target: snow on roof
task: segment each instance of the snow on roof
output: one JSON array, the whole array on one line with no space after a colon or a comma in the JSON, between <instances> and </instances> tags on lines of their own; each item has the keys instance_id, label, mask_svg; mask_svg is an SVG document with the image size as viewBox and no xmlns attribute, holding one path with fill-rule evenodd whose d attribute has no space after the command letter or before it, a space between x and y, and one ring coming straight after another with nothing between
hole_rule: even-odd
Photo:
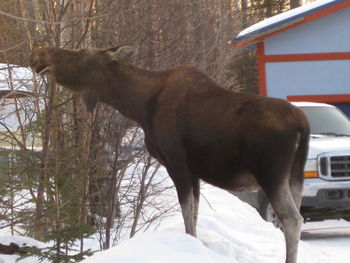
<instances>
[{"instance_id":1,"label":"snow on roof","mask_svg":"<svg viewBox=\"0 0 350 263\"><path fill-rule=\"evenodd\" d=\"M238 34L232 41L232 43L236 43L240 42L244 40L252 40L285 27L292 25L299 22L303 21L305 16L315 13L322 10L349 0L318 0L313 2L297 8L284 12L266 19L245 29Z\"/></svg>"},{"instance_id":2,"label":"snow on roof","mask_svg":"<svg viewBox=\"0 0 350 263\"><path fill-rule=\"evenodd\" d=\"M298 107L335 107L332 105L324 103L308 102L292 102L292 104Z\"/></svg>"}]
</instances>

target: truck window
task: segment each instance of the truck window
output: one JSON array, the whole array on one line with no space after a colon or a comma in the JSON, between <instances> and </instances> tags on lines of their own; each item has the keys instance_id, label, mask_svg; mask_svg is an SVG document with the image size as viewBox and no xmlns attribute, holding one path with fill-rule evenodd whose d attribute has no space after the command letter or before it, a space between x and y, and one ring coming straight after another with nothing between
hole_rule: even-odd
<instances>
[{"instance_id":1,"label":"truck window","mask_svg":"<svg viewBox=\"0 0 350 263\"><path fill-rule=\"evenodd\" d=\"M331 107L300 107L304 112L309 120L311 132L313 134L320 134L340 136L346 136L346 135L350 136L350 121L339 109Z\"/></svg>"}]
</instances>

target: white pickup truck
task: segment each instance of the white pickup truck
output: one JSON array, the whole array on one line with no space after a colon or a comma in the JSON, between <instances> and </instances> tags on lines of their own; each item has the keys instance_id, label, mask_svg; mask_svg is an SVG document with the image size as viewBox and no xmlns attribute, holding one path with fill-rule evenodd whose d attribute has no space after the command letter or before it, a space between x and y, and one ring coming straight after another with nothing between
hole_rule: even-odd
<instances>
[{"instance_id":1,"label":"white pickup truck","mask_svg":"<svg viewBox=\"0 0 350 263\"><path fill-rule=\"evenodd\" d=\"M303 197L301 209L301 213L306 221L312 221L330 219L345 219L350 221L350 121L345 114L332 105L320 103L299 102L293 104L303 110L307 116L310 124L311 134L308 157L305 169L305 178L303 190ZM264 219L271 222L278 226L279 222L272 208L263 191L259 191L246 193L234 193L241 199L247 202L256 208Z\"/></svg>"}]
</instances>

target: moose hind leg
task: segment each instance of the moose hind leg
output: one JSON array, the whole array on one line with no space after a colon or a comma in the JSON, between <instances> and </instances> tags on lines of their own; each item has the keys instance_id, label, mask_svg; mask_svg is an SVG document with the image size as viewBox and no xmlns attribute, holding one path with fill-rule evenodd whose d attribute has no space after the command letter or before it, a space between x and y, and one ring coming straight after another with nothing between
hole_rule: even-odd
<instances>
[{"instance_id":1,"label":"moose hind leg","mask_svg":"<svg viewBox=\"0 0 350 263\"><path fill-rule=\"evenodd\" d=\"M297 147L297 148L292 165L291 170L291 174L289 182L290 187L292 195L298 209L300 209L301 204L302 200L302 191L304 180L304 168L307 157L308 151L308 138L301 138L301 140Z\"/></svg>"},{"instance_id":2,"label":"moose hind leg","mask_svg":"<svg viewBox=\"0 0 350 263\"><path fill-rule=\"evenodd\" d=\"M299 212L297 205L295 203L289 187L289 183L286 182L276 189L274 189L273 193L269 192L267 194L274 210L282 225L286 242L286 250L287 252L286 263L296 263L297 261L298 244L300 237L301 226L303 221L303 219Z\"/></svg>"},{"instance_id":3,"label":"moose hind leg","mask_svg":"<svg viewBox=\"0 0 350 263\"><path fill-rule=\"evenodd\" d=\"M290 189L291 193L296 206L299 211L300 209L302 200L302 196L303 180L299 180L298 178L292 177L294 178L290 178L290 183L289 181ZM296 177L299 177L299 175L296 175ZM303 176L303 173L300 174Z\"/></svg>"}]
</instances>

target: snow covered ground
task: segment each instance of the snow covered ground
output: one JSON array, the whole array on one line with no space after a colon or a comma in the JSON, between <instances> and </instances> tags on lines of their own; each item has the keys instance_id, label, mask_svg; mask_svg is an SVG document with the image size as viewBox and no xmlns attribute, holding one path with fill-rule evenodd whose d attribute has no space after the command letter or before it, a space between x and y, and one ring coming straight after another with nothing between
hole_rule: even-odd
<instances>
[{"instance_id":1,"label":"snow covered ground","mask_svg":"<svg viewBox=\"0 0 350 263\"><path fill-rule=\"evenodd\" d=\"M45 244L28 237L12 236L7 231L2 230L0 233L0 244L7 245L8 245L12 242L17 244L21 247L28 246L40 248L44 248L46 246ZM16 263L16 260L20 258L19 257L18 255L6 255L0 254L0 263ZM41 262L37 259L39 258L32 257L28 257L17 262L24 263L37 263ZM49 263L48 261L44 261L41 263Z\"/></svg>"},{"instance_id":2,"label":"snow covered ground","mask_svg":"<svg viewBox=\"0 0 350 263\"><path fill-rule=\"evenodd\" d=\"M210 186L206 185L202 189L202 194L200 212L197 230L198 234L198 239L185 235L181 213L175 213L163 221L157 230L138 234L133 238L125 241L115 247L105 251L97 253L82 263L157 263L170 262L193 263L197 262L206 263L236 263L280 263L284 262L285 252L284 238L282 232L263 220L253 208L226 192ZM350 223L343 221L326 221L328 222L310 223L305 225L299 248L299 263L342 263L349 262L350 254ZM20 238L16 237L14 241L25 243L29 245L43 246L45 245L29 238ZM0 263L15 263L15 256L0 255ZM0 234L0 243L8 243L13 239ZM32 257L18 262L29 263L38 263L37 259Z\"/></svg>"},{"instance_id":3,"label":"snow covered ground","mask_svg":"<svg viewBox=\"0 0 350 263\"><path fill-rule=\"evenodd\" d=\"M200 262L205 263L224 262L251 263L255 262L268 263L279 263L284 262L285 255L284 238L282 232L263 220L253 208L226 192L206 185L202 191L208 202L202 197L198 226L197 225L198 239L184 234L183 224L181 214L176 214L164 221L156 232L143 233L109 250L96 254L82 262L87 263L93 263L102 262L106 263L123 262L131 263L160 262ZM329 243L327 240L309 239L300 242L298 263L314 263L327 262L342 263L349 262L350 252L350 233L344 239ZM313 233L312 229L320 228L320 223L311 223L303 227ZM349 230L350 224L346 222L342 222Z\"/></svg>"},{"instance_id":4,"label":"snow covered ground","mask_svg":"<svg viewBox=\"0 0 350 263\"><path fill-rule=\"evenodd\" d=\"M329 253L339 260L334 262L350 262L350 223L343 220L329 220L322 222L316 222L308 223L304 225L301 237L303 241L315 246Z\"/></svg>"}]
</instances>

